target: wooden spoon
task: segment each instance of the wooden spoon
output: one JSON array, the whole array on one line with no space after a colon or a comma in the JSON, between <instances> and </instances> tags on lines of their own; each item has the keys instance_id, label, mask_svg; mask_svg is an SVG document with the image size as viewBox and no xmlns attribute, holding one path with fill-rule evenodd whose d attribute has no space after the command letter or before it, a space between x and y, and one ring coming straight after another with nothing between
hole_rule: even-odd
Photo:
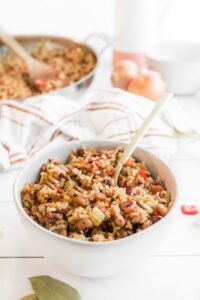
<instances>
[{"instance_id":1,"label":"wooden spoon","mask_svg":"<svg viewBox=\"0 0 200 300\"><path fill-rule=\"evenodd\" d=\"M57 72L50 66L32 57L13 37L9 35L1 28L0 29L0 39L11 49L20 57L24 60L28 69L28 72L31 79L34 82L39 79L42 80L46 80L55 78L57 76Z\"/></svg>"},{"instance_id":2,"label":"wooden spoon","mask_svg":"<svg viewBox=\"0 0 200 300\"><path fill-rule=\"evenodd\" d=\"M166 103L172 98L173 94L168 93L166 94L165 94L155 106L143 123L131 141L127 146L124 151L117 165L114 176L115 185L117 186L118 178L120 172L124 164L129 158L132 154L143 137L149 128L152 123L161 111Z\"/></svg>"}]
</instances>

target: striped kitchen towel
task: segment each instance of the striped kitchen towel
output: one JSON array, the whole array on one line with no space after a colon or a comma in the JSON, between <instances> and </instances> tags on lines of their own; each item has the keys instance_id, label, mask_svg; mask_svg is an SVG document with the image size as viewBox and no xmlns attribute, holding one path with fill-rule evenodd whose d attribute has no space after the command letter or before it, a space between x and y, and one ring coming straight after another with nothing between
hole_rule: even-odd
<instances>
[{"instance_id":1,"label":"striped kitchen towel","mask_svg":"<svg viewBox=\"0 0 200 300\"><path fill-rule=\"evenodd\" d=\"M110 89L106 90L98 90L90 92L79 101L56 95L43 95L31 98L23 102L9 101L0 101L0 170L8 170L22 166L24 163L38 151L51 143L65 143L77 139L85 140L98 139L117 140L128 143L148 114L154 105L154 103L142 97L116 89ZM177 150L178 141L172 128L159 118L151 127L141 143L141 146L159 155L169 156Z\"/></svg>"}]
</instances>

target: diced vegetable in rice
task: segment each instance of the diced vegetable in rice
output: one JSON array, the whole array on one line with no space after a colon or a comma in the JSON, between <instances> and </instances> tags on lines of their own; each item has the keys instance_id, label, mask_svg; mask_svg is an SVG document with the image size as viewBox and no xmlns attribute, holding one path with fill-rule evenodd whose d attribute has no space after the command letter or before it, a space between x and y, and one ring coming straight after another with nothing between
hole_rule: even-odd
<instances>
[{"instance_id":1,"label":"diced vegetable in rice","mask_svg":"<svg viewBox=\"0 0 200 300\"><path fill-rule=\"evenodd\" d=\"M131 157L123 167L118 182L118 186L114 186L114 182L113 177L117 163L122 153L122 149L119 148L110 150L106 149L102 150L88 149L83 147L72 152L67 162L63 163L53 159L42 165L38 180L34 183L29 183L25 184L21 192L21 198L24 209L30 217L42 226L51 231L72 238L87 241L103 242L122 238L136 233L143 230L162 219L168 212L172 205L171 196L167 191L163 182L159 177L154 178L150 171L145 164Z\"/></svg>"}]
</instances>

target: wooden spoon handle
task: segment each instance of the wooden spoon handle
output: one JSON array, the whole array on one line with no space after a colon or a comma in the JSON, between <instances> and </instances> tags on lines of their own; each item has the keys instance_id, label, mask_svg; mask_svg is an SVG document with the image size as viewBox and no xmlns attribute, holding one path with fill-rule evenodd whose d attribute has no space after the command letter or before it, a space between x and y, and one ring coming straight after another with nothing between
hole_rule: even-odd
<instances>
[{"instance_id":1,"label":"wooden spoon handle","mask_svg":"<svg viewBox=\"0 0 200 300\"><path fill-rule=\"evenodd\" d=\"M118 176L124 164L129 158L132 154L143 137L146 133L150 126L152 122L160 112L163 108L166 103L167 102L171 99L173 95L169 93L166 93L155 106L141 126L137 132L134 136L130 143L129 143L125 149L125 150L119 161L114 175L115 185L117 185L117 182Z\"/></svg>"},{"instance_id":2,"label":"wooden spoon handle","mask_svg":"<svg viewBox=\"0 0 200 300\"><path fill-rule=\"evenodd\" d=\"M3 42L5 44L11 49L19 56L28 64L32 58L29 54L14 38L8 34L1 28L0 29L0 38Z\"/></svg>"}]
</instances>

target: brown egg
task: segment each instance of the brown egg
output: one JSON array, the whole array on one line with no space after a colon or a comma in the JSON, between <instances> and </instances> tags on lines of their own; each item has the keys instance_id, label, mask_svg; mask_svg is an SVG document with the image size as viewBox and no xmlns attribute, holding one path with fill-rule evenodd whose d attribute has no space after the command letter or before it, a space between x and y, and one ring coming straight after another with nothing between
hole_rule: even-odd
<instances>
[{"instance_id":1,"label":"brown egg","mask_svg":"<svg viewBox=\"0 0 200 300\"><path fill-rule=\"evenodd\" d=\"M139 73L137 64L134 62L130 60L122 60L114 66L111 79L112 81L112 85L115 87L121 88L122 89L127 90L129 84L132 79L137 77Z\"/></svg>"},{"instance_id":2,"label":"brown egg","mask_svg":"<svg viewBox=\"0 0 200 300\"><path fill-rule=\"evenodd\" d=\"M166 88L165 89L165 84L161 77L159 73L155 71L147 70L140 74L137 78L133 78L130 82L128 86L128 91L145 97L155 101L158 101L160 98L165 92Z\"/></svg>"}]
</instances>

